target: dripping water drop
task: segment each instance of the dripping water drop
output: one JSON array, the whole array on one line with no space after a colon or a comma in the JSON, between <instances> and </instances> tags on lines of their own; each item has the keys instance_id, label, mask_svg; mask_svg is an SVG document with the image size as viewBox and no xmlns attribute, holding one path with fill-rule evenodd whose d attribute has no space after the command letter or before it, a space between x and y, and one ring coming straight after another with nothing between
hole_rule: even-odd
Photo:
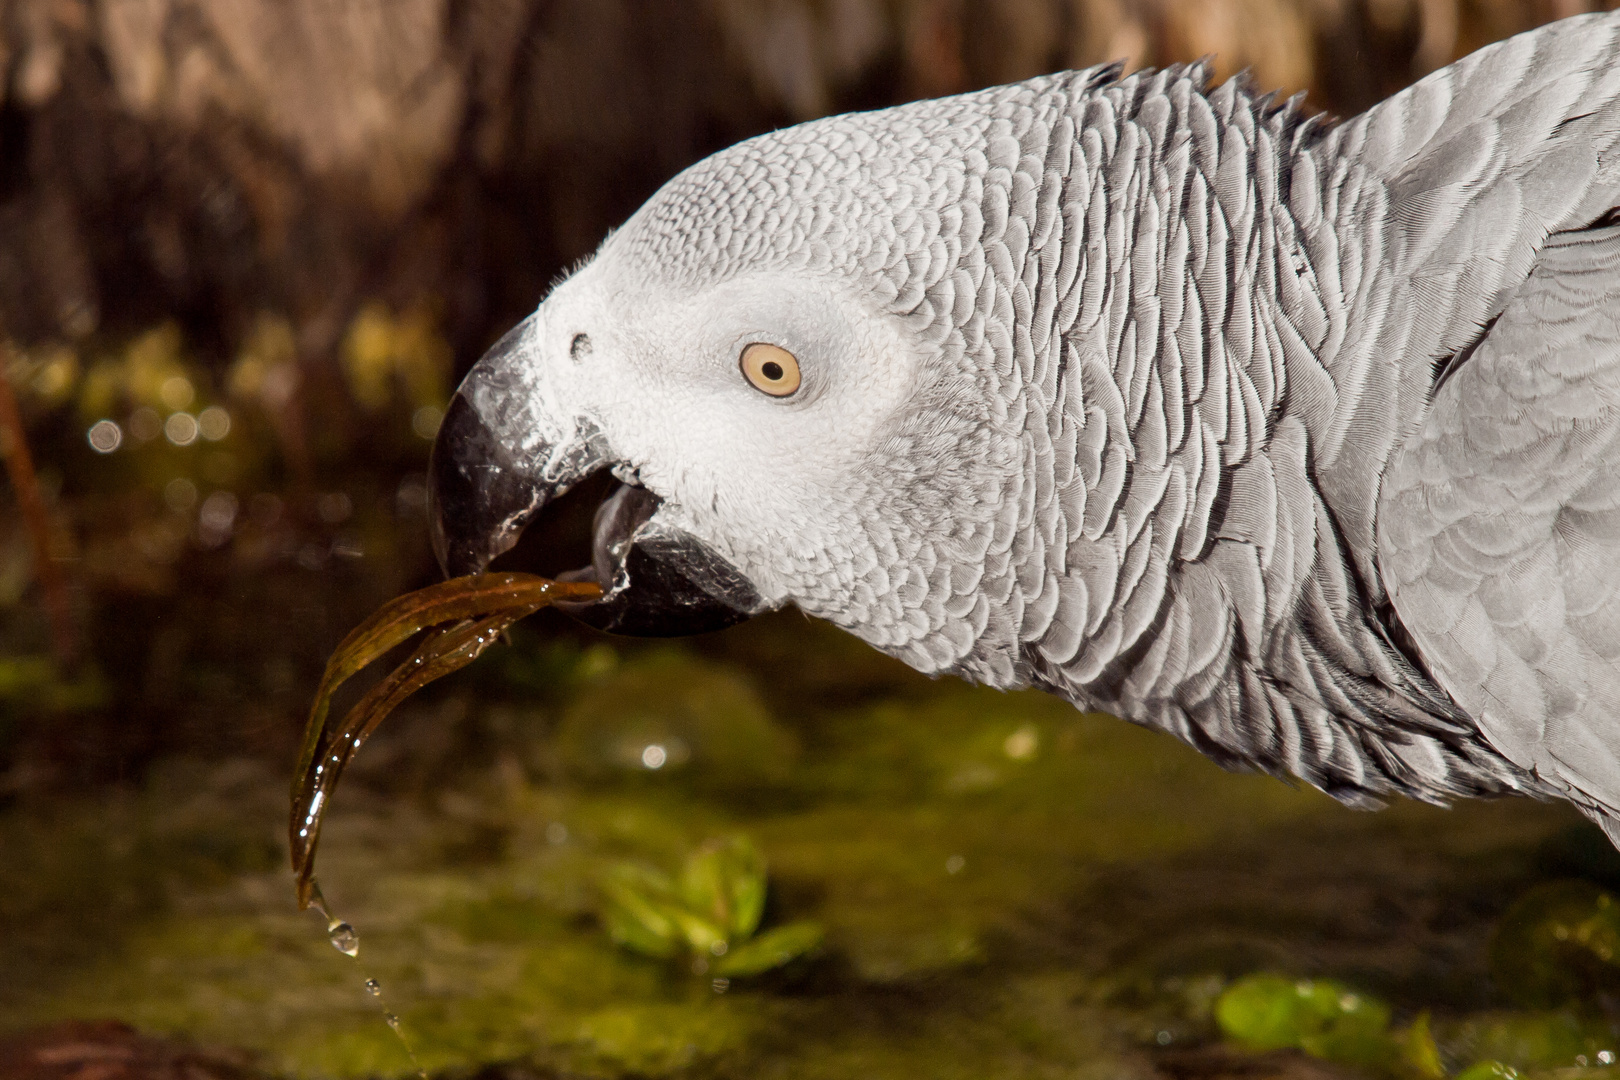
<instances>
[{"instance_id":1,"label":"dripping water drop","mask_svg":"<svg viewBox=\"0 0 1620 1080\"><path fill-rule=\"evenodd\" d=\"M359 950L358 936L351 925L345 921L338 920L328 927L328 938L335 949L351 957L357 957Z\"/></svg>"},{"instance_id":2,"label":"dripping water drop","mask_svg":"<svg viewBox=\"0 0 1620 1080\"><path fill-rule=\"evenodd\" d=\"M310 881L309 902L327 922L328 939L337 950L352 958L358 959L359 945L358 935L350 923L333 915L316 880L312 877ZM366 992L378 1001L379 1007L383 1009L383 1018L408 1056L419 1080L427 1080L427 1076L416 1055L399 1017L386 1007L382 999L382 986L376 978L366 977L363 983Z\"/></svg>"}]
</instances>

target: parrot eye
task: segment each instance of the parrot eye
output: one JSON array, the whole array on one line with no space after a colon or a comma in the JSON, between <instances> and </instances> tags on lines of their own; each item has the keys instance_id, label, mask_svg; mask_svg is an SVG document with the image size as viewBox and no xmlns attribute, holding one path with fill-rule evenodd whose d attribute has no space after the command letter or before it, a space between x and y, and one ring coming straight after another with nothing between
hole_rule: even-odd
<instances>
[{"instance_id":1,"label":"parrot eye","mask_svg":"<svg viewBox=\"0 0 1620 1080\"><path fill-rule=\"evenodd\" d=\"M746 346L742 352L739 365L744 377L756 389L772 397L787 397L796 392L801 384L800 368L795 357L785 349L766 343L753 343Z\"/></svg>"}]
</instances>

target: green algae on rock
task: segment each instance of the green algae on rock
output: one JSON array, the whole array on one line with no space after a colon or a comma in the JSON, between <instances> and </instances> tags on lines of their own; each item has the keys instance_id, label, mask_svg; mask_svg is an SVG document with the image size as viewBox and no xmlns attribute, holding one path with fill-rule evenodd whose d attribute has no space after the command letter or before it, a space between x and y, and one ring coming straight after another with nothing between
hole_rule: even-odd
<instances>
[{"instance_id":1,"label":"green algae on rock","mask_svg":"<svg viewBox=\"0 0 1620 1080\"><path fill-rule=\"evenodd\" d=\"M1604 1068L1615 1063L1619 1032L1599 1015L1575 1009L1513 1012L1494 1009L1450 1020L1432 1028L1429 1011L1422 1011L1405 1030L1390 1030L1391 1008L1386 1002L1332 979L1297 979L1274 973L1256 973L1239 980L1224 991L1214 1010L1223 1035L1243 1048L1262 1051L1296 1049L1326 1061L1359 1067L1375 1075L1443 1079L1448 1075L1444 1062L1472 1062L1454 1080L1512 1080L1522 1070L1538 1075L1552 1070Z\"/></svg>"},{"instance_id":2,"label":"green algae on rock","mask_svg":"<svg viewBox=\"0 0 1620 1080\"><path fill-rule=\"evenodd\" d=\"M1454 1060L1469 1062L1492 1062L1528 1073L1613 1065L1620 1041L1608 1020L1582 1007L1553 1010L1518 1011L1490 1010L1466 1016L1444 1026L1438 1033L1442 1050Z\"/></svg>"},{"instance_id":3,"label":"green algae on rock","mask_svg":"<svg viewBox=\"0 0 1620 1080\"><path fill-rule=\"evenodd\" d=\"M1327 1060L1385 1068L1397 1057L1398 1046L1388 1033L1391 1011L1389 1004L1330 979L1295 979L1263 972L1246 977L1228 988L1216 1003L1215 1016L1223 1032L1242 1045L1259 1050L1298 1049Z\"/></svg>"}]
</instances>

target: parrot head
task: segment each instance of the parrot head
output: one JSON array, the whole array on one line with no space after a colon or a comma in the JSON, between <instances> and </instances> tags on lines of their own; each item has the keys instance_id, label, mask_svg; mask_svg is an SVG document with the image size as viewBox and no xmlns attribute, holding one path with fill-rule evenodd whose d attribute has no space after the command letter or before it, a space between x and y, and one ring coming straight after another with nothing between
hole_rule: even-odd
<instances>
[{"instance_id":1,"label":"parrot head","mask_svg":"<svg viewBox=\"0 0 1620 1080\"><path fill-rule=\"evenodd\" d=\"M598 580L606 596L570 613L602 629L635 635L676 636L716 629L791 601L930 671L960 662L991 619L945 608L977 586L1016 448L1005 444L963 351L940 346L946 315L924 296L916 254L942 249L940 219L900 236L888 193L871 176L874 155L828 153L827 140L792 129L726 150L674 179L477 363L456 392L435 442L430 473L432 536L442 567L452 575L476 572L511 545L545 505L590 474L608 469L619 483L595 513L592 565L563 576ZM928 195L933 164L917 162L909 187Z\"/></svg>"}]
</instances>

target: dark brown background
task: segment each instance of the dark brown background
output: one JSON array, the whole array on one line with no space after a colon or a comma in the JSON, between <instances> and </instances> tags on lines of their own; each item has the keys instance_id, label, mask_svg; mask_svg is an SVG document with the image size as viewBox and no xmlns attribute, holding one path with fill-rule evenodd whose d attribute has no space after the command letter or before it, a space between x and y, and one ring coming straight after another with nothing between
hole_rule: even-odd
<instances>
[{"instance_id":1,"label":"dark brown background","mask_svg":"<svg viewBox=\"0 0 1620 1080\"><path fill-rule=\"evenodd\" d=\"M463 366L503 327L533 308L551 279L679 168L749 134L834 111L882 106L1124 57L1139 67L1215 55L1222 75L1248 66L1262 87L1307 92L1312 106L1344 115L1359 111L1420 75L1487 42L1597 5L1578 0L540 0L0 0L0 321L22 343L137 330L175 316L204 354L229 355L259 311L273 310L293 320L303 363L325 364L358 302L375 296L404 305L428 295L443 303L444 326Z\"/></svg>"}]
</instances>

